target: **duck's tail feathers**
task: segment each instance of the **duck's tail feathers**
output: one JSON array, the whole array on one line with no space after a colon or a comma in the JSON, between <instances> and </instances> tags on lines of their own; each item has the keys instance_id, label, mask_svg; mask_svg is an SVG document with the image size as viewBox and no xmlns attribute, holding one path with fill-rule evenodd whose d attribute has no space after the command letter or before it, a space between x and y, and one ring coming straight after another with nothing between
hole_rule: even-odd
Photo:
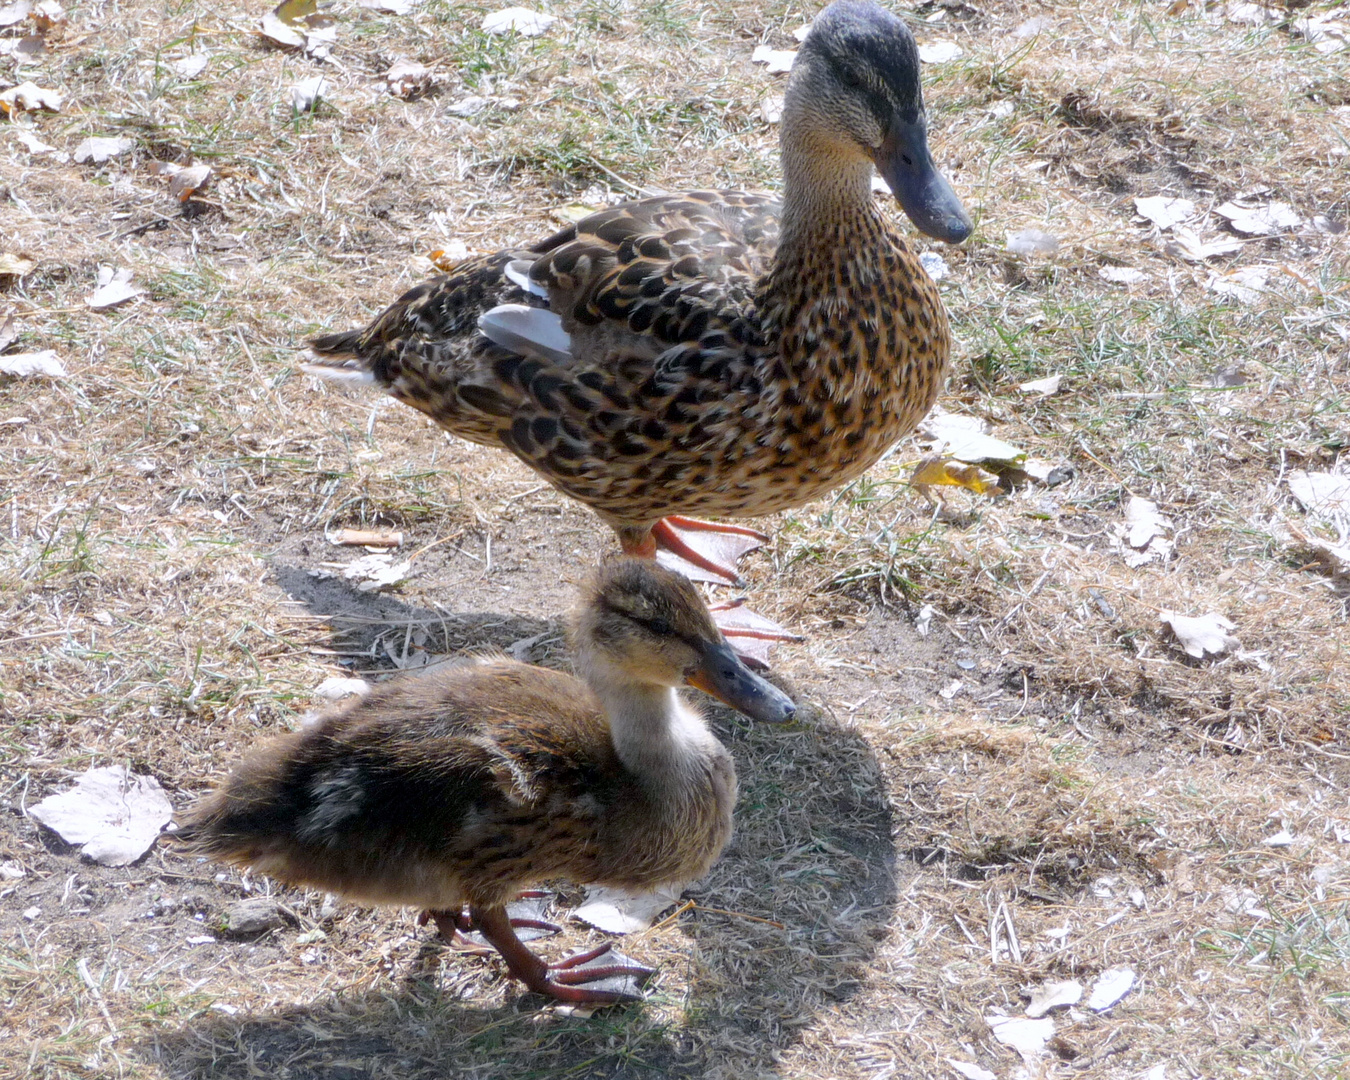
<instances>
[{"instance_id":1,"label":"duck's tail feathers","mask_svg":"<svg viewBox=\"0 0 1350 1080\"><path fill-rule=\"evenodd\" d=\"M307 373L327 379L352 385L371 385L377 381L375 374L366 363L358 358L334 358L319 357L315 359L301 364L301 369Z\"/></svg>"}]
</instances>

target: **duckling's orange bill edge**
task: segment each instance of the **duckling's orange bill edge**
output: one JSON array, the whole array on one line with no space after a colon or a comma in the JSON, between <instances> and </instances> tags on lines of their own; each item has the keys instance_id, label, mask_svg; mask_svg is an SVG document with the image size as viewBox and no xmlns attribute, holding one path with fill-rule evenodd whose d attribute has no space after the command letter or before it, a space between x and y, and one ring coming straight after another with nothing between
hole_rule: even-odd
<instances>
[{"instance_id":1,"label":"duckling's orange bill edge","mask_svg":"<svg viewBox=\"0 0 1350 1080\"><path fill-rule=\"evenodd\" d=\"M754 720L771 723L782 723L793 719L796 707L788 695L749 669L724 641L706 651L701 665L685 673L686 684L706 693Z\"/></svg>"}]
</instances>

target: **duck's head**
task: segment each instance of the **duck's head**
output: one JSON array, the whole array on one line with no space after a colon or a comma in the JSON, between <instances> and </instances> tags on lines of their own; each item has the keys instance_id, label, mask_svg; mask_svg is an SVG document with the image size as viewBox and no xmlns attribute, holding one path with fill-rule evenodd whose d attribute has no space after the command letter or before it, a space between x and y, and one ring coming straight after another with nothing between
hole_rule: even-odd
<instances>
[{"instance_id":1,"label":"duck's head","mask_svg":"<svg viewBox=\"0 0 1350 1080\"><path fill-rule=\"evenodd\" d=\"M948 243L959 243L971 235L972 222L947 180L937 170L929 150L916 43L902 19L870 2L838 0L818 15L800 48L790 74L784 108L784 138L788 138L790 125L832 142L835 154L870 157L913 223L925 234Z\"/></svg>"},{"instance_id":2,"label":"duck's head","mask_svg":"<svg viewBox=\"0 0 1350 1080\"><path fill-rule=\"evenodd\" d=\"M695 588L687 579L647 558L621 558L603 564L586 585L572 628L573 648L580 670L610 683L642 684L671 687L688 686L696 687L755 720L784 723L792 717L796 707L788 696L748 668L725 641Z\"/></svg>"}]
</instances>

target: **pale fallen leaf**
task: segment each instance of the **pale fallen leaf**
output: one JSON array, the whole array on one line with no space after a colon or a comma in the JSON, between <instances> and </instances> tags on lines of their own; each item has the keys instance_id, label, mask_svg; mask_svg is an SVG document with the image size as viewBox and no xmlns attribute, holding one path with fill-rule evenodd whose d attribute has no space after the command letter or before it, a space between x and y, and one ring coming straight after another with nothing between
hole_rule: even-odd
<instances>
[{"instance_id":1,"label":"pale fallen leaf","mask_svg":"<svg viewBox=\"0 0 1350 1080\"><path fill-rule=\"evenodd\" d=\"M988 463L1015 464L1025 459L1027 453L1008 443L983 433L984 425L978 418L942 412L933 412L923 421L919 429L922 435L935 444L934 452L971 464Z\"/></svg>"},{"instance_id":2,"label":"pale fallen leaf","mask_svg":"<svg viewBox=\"0 0 1350 1080\"><path fill-rule=\"evenodd\" d=\"M191 53L186 57L173 62L171 66L176 73L185 78L191 79L201 74L208 65L208 56L204 53Z\"/></svg>"},{"instance_id":3,"label":"pale fallen leaf","mask_svg":"<svg viewBox=\"0 0 1350 1080\"><path fill-rule=\"evenodd\" d=\"M319 11L316 0L284 0L275 9L262 17L259 30L263 36L274 43L289 48L298 48L317 58L322 58L330 54L337 38L336 19Z\"/></svg>"},{"instance_id":4,"label":"pale fallen leaf","mask_svg":"<svg viewBox=\"0 0 1350 1080\"><path fill-rule=\"evenodd\" d=\"M27 353L13 353L0 355L0 372L7 375L23 377L32 376L43 376L51 378L65 378L67 373L55 351L50 349Z\"/></svg>"},{"instance_id":5,"label":"pale fallen leaf","mask_svg":"<svg viewBox=\"0 0 1350 1080\"><path fill-rule=\"evenodd\" d=\"M1196 215L1196 204L1189 199L1161 196L1135 197L1134 204L1137 213L1151 222L1161 231L1165 231Z\"/></svg>"},{"instance_id":6,"label":"pale fallen leaf","mask_svg":"<svg viewBox=\"0 0 1350 1080\"><path fill-rule=\"evenodd\" d=\"M1242 250L1242 241L1229 237L1220 237L1205 241L1192 229L1178 228L1173 231L1172 238L1164 247L1165 253L1194 262L1202 262L1209 259L1234 254Z\"/></svg>"},{"instance_id":7,"label":"pale fallen leaf","mask_svg":"<svg viewBox=\"0 0 1350 1080\"><path fill-rule=\"evenodd\" d=\"M1295 19L1292 30L1312 43L1317 51L1324 54L1337 52L1345 48L1350 41L1350 21L1345 17L1350 14L1350 10L1343 7L1317 16Z\"/></svg>"},{"instance_id":8,"label":"pale fallen leaf","mask_svg":"<svg viewBox=\"0 0 1350 1080\"><path fill-rule=\"evenodd\" d=\"M1275 9L1259 3L1240 2L1228 4L1225 13L1226 18L1231 22L1244 25L1263 25L1278 22L1282 15Z\"/></svg>"},{"instance_id":9,"label":"pale fallen leaf","mask_svg":"<svg viewBox=\"0 0 1350 1080\"><path fill-rule=\"evenodd\" d=\"M292 105L295 111L299 113L310 111L323 96L327 88L326 81L323 76L314 76L293 85L288 89Z\"/></svg>"},{"instance_id":10,"label":"pale fallen leaf","mask_svg":"<svg viewBox=\"0 0 1350 1080\"><path fill-rule=\"evenodd\" d=\"M1036 228L1032 228L1006 234L1006 243L1008 250L1018 254L1054 254L1059 248L1059 239L1052 234Z\"/></svg>"},{"instance_id":11,"label":"pale fallen leaf","mask_svg":"<svg viewBox=\"0 0 1350 1080\"><path fill-rule=\"evenodd\" d=\"M608 933L617 934L633 933L649 928L658 915L679 901L684 885L668 885L653 891L636 893L625 890L600 887L586 887L586 902L571 912L572 917Z\"/></svg>"},{"instance_id":12,"label":"pale fallen leaf","mask_svg":"<svg viewBox=\"0 0 1350 1080\"><path fill-rule=\"evenodd\" d=\"M959 1074L969 1080L998 1080L996 1074L977 1065L946 1057L946 1062Z\"/></svg>"},{"instance_id":13,"label":"pale fallen leaf","mask_svg":"<svg viewBox=\"0 0 1350 1080\"><path fill-rule=\"evenodd\" d=\"M57 91L38 87L30 81L26 81L0 93L0 112L11 116L18 112L42 110L59 113L64 97Z\"/></svg>"},{"instance_id":14,"label":"pale fallen leaf","mask_svg":"<svg viewBox=\"0 0 1350 1080\"><path fill-rule=\"evenodd\" d=\"M132 272L128 267L115 271L109 266L100 266L98 273L96 290L85 300L88 305L96 309L108 309L126 302L141 294L143 290L131 284Z\"/></svg>"},{"instance_id":15,"label":"pale fallen leaf","mask_svg":"<svg viewBox=\"0 0 1350 1080\"><path fill-rule=\"evenodd\" d=\"M17 1L0 8L0 28L15 25L27 19L33 8L33 0L15 0Z\"/></svg>"},{"instance_id":16,"label":"pale fallen leaf","mask_svg":"<svg viewBox=\"0 0 1350 1080\"><path fill-rule=\"evenodd\" d=\"M336 701L351 696L365 697L373 687L365 679L346 677L334 677L325 678L314 690L314 696L326 701Z\"/></svg>"},{"instance_id":17,"label":"pale fallen leaf","mask_svg":"<svg viewBox=\"0 0 1350 1080\"><path fill-rule=\"evenodd\" d=\"M1045 1044L1056 1034L1053 1020L1049 1018L1034 1019L991 1014L984 1017L997 1041L1015 1050L1030 1067L1044 1052Z\"/></svg>"},{"instance_id":18,"label":"pale fallen leaf","mask_svg":"<svg viewBox=\"0 0 1350 1080\"><path fill-rule=\"evenodd\" d=\"M57 832L67 843L81 846L86 856L104 865L121 866L134 862L152 846L162 829L172 818L172 807L157 779L132 774L124 765L91 769L79 776L74 787L56 795L50 796L28 810L28 815Z\"/></svg>"},{"instance_id":19,"label":"pale fallen leaf","mask_svg":"<svg viewBox=\"0 0 1350 1080\"><path fill-rule=\"evenodd\" d=\"M431 82L431 70L421 63L406 59L398 59L385 74L386 83L391 94L404 100L408 100L425 92Z\"/></svg>"},{"instance_id":20,"label":"pale fallen leaf","mask_svg":"<svg viewBox=\"0 0 1350 1080\"><path fill-rule=\"evenodd\" d=\"M35 155L47 154L56 152L56 148L43 142L28 132L20 130L14 132L15 136L23 145L28 152Z\"/></svg>"},{"instance_id":21,"label":"pale fallen leaf","mask_svg":"<svg viewBox=\"0 0 1350 1080\"><path fill-rule=\"evenodd\" d=\"M170 174L170 193L178 202L186 202L190 197L206 188L213 176L211 165L201 164L195 166L180 168Z\"/></svg>"},{"instance_id":22,"label":"pale fallen leaf","mask_svg":"<svg viewBox=\"0 0 1350 1080\"><path fill-rule=\"evenodd\" d=\"M940 281L949 276L949 268L944 258L936 252L923 252L920 256L920 263L933 281Z\"/></svg>"},{"instance_id":23,"label":"pale fallen leaf","mask_svg":"<svg viewBox=\"0 0 1350 1080\"><path fill-rule=\"evenodd\" d=\"M947 40L939 40L918 46L918 54L921 61L925 63L936 64L946 63L959 58L963 55L963 50L954 42Z\"/></svg>"},{"instance_id":24,"label":"pale fallen leaf","mask_svg":"<svg viewBox=\"0 0 1350 1080\"><path fill-rule=\"evenodd\" d=\"M556 17L518 6L513 6L490 13L483 18L481 28L483 32L491 34L504 34L513 32L524 37L540 36L558 21Z\"/></svg>"},{"instance_id":25,"label":"pale fallen leaf","mask_svg":"<svg viewBox=\"0 0 1350 1080\"><path fill-rule=\"evenodd\" d=\"M405 15L411 12L417 0L358 0L361 7L398 15Z\"/></svg>"},{"instance_id":26,"label":"pale fallen leaf","mask_svg":"<svg viewBox=\"0 0 1350 1080\"><path fill-rule=\"evenodd\" d=\"M0 276L7 276L20 277L32 271L36 265L34 261L25 257L10 253L0 252Z\"/></svg>"},{"instance_id":27,"label":"pale fallen leaf","mask_svg":"<svg viewBox=\"0 0 1350 1080\"><path fill-rule=\"evenodd\" d=\"M1188 655L1201 660L1207 653L1217 655L1240 646L1239 640L1227 632L1235 629L1235 624L1215 612L1196 617L1178 615L1164 608L1160 613L1160 621L1169 627Z\"/></svg>"},{"instance_id":28,"label":"pale fallen leaf","mask_svg":"<svg viewBox=\"0 0 1350 1080\"><path fill-rule=\"evenodd\" d=\"M1052 25L1050 18L1042 15L1030 18L1019 24L1013 31L1013 38L1022 39L1035 36Z\"/></svg>"},{"instance_id":29,"label":"pale fallen leaf","mask_svg":"<svg viewBox=\"0 0 1350 1080\"><path fill-rule=\"evenodd\" d=\"M8 860L0 863L0 880L18 880L26 876L26 871L21 864L13 860Z\"/></svg>"},{"instance_id":30,"label":"pale fallen leaf","mask_svg":"<svg viewBox=\"0 0 1350 1080\"><path fill-rule=\"evenodd\" d=\"M1168 1080L1167 1067L1165 1063L1161 1063L1150 1068L1143 1073L1139 1075L1138 1080Z\"/></svg>"},{"instance_id":31,"label":"pale fallen leaf","mask_svg":"<svg viewBox=\"0 0 1350 1080\"><path fill-rule=\"evenodd\" d=\"M763 120L769 124L777 124L781 121L784 105L784 99L782 95L771 95L763 100L760 104L760 113Z\"/></svg>"},{"instance_id":32,"label":"pale fallen leaf","mask_svg":"<svg viewBox=\"0 0 1350 1080\"><path fill-rule=\"evenodd\" d=\"M1253 304L1260 300L1268 290L1269 268L1264 266L1250 266L1237 268L1221 273L1211 272L1206 284L1206 289L1219 295L1229 297L1243 304Z\"/></svg>"},{"instance_id":33,"label":"pale fallen leaf","mask_svg":"<svg viewBox=\"0 0 1350 1080\"><path fill-rule=\"evenodd\" d=\"M1052 1009L1076 1005L1081 998L1083 991L1081 984L1073 980L1046 983L1033 989L1025 1011L1027 1016L1034 1019L1044 1016Z\"/></svg>"},{"instance_id":34,"label":"pale fallen leaf","mask_svg":"<svg viewBox=\"0 0 1350 1080\"><path fill-rule=\"evenodd\" d=\"M1085 1004L1087 1008L1097 1012L1102 1012L1110 1008L1128 993L1134 985L1136 976L1130 968L1113 968L1105 971L1096 980Z\"/></svg>"},{"instance_id":35,"label":"pale fallen leaf","mask_svg":"<svg viewBox=\"0 0 1350 1080\"><path fill-rule=\"evenodd\" d=\"M1336 526L1343 539L1350 530L1350 476L1301 470L1290 472L1287 482L1292 493L1307 512Z\"/></svg>"},{"instance_id":36,"label":"pale fallen leaf","mask_svg":"<svg viewBox=\"0 0 1350 1080\"><path fill-rule=\"evenodd\" d=\"M21 64L35 60L41 56L46 50L45 42L41 35L30 35L20 38L0 39L0 55L12 56Z\"/></svg>"},{"instance_id":37,"label":"pale fallen leaf","mask_svg":"<svg viewBox=\"0 0 1350 1080\"><path fill-rule=\"evenodd\" d=\"M491 103L489 99L480 95L469 95L455 101L446 107L446 111L455 116L464 117L474 116L488 108Z\"/></svg>"},{"instance_id":38,"label":"pale fallen leaf","mask_svg":"<svg viewBox=\"0 0 1350 1080\"><path fill-rule=\"evenodd\" d=\"M1254 206L1243 206L1233 200L1215 207L1215 213L1227 219L1234 230L1246 235L1265 236L1296 228L1302 224L1303 220L1288 203L1276 202Z\"/></svg>"},{"instance_id":39,"label":"pale fallen leaf","mask_svg":"<svg viewBox=\"0 0 1350 1080\"><path fill-rule=\"evenodd\" d=\"M1159 513L1156 504L1146 499L1132 496L1126 506L1124 515L1127 528L1125 539L1130 546L1139 549L1147 547L1154 537L1164 535L1171 527L1169 519Z\"/></svg>"},{"instance_id":40,"label":"pale fallen leaf","mask_svg":"<svg viewBox=\"0 0 1350 1080\"><path fill-rule=\"evenodd\" d=\"M0 324L0 353L3 353L16 339L18 335L18 329L14 324L13 316L7 316L3 324Z\"/></svg>"},{"instance_id":41,"label":"pale fallen leaf","mask_svg":"<svg viewBox=\"0 0 1350 1080\"><path fill-rule=\"evenodd\" d=\"M127 153L134 148L135 142L129 138L115 137L88 137L76 147L72 158L78 163L88 163L101 164L113 157Z\"/></svg>"},{"instance_id":42,"label":"pale fallen leaf","mask_svg":"<svg viewBox=\"0 0 1350 1080\"><path fill-rule=\"evenodd\" d=\"M357 590L363 592L373 591L397 584L407 578L411 569L411 560L395 562L393 556L388 554L370 554L359 558L343 567L343 577L356 583Z\"/></svg>"},{"instance_id":43,"label":"pale fallen leaf","mask_svg":"<svg viewBox=\"0 0 1350 1080\"><path fill-rule=\"evenodd\" d=\"M1288 847L1293 845L1295 841L1294 835L1286 828L1283 828L1262 841L1263 845L1273 847Z\"/></svg>"},{"instance_id":44,"label":"pale fallen leaf","mask_svg":"<svg viewBox=\"0 0 1350 1080\"><path fill-rule=\"evenodd\" d=\"M1051 396L1058 392L1063 378L1063 374L1057 374L1040 379L1029 381L1019 384L1018 388L1021 392L1031 394L1038 394L1042 396Z\"/></svg>"},{"instance_id":45,"label":"pale fallen leaf","mask_svg":"<svg viewBox=\"0 0 1350 1080\"><path fill-rule=\"evenodd\" d=\"M1098 271L1098 275L1101 279L1113 283L1129 285L1139 283L1147 279L1147 275L1142 271L1135 268L1116 266L1101 266Z\"/></svg>"},{"instance_id":46,"label":"pale fallen leaf","mask_svg":"<svg viewBox=\"0 0 1350 1080\"><path fill-rule=\"evenodd\" d=\"M804 41L811 29L812 23L809 22L798 27L793 33L793 38L799 42Z\"/></svg>"},{"instance_id":47,"label":"pale fallen leaf","mask_svg":"<svg viewBox=\"0 0 1350 1080\"><path fill-rule=\"evenodd\" d=\"M787 73L791 68L796 56L796 50L778 50L766 45L759 45L752 51L751 62L766 65L766 69L769 74Z\"/></svg>"}]
</instances>

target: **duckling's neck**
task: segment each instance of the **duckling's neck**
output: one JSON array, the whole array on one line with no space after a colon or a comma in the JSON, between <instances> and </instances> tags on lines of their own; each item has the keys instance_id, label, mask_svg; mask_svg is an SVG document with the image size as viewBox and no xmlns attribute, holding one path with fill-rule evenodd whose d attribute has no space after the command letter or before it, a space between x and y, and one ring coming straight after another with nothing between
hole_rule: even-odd
<instances>
[{"instance_id":1,"label":"duckling's neck","mask_svg":"<svg viewBox=\"0 0 1350 1080\"><path fill-rule=\"evenodd\" d=\"M785 118L781 141L784 182L783 207L780 220L780 251L790 255L796 248L823 244L849 250L848 238L855 232L871 232L881 223L871 188L873 165L854 145L836 144L828 134L801 117Z\"/></svg>"},{"instance_id":2,"label":"duckling's neck","mask_svg":"<svg viewBox=\"0 0 1350 1080\"><path fill-rule=\"evenodd\" d=\"M706 771L707 758L723 751L706 726L700 714L683 702L673 688L613 678L592 671L587 680L600 702L608 719L615 750L623 766L650 788L663 790L684 787L690 771Z\"/></svg>"}]
</instances>

